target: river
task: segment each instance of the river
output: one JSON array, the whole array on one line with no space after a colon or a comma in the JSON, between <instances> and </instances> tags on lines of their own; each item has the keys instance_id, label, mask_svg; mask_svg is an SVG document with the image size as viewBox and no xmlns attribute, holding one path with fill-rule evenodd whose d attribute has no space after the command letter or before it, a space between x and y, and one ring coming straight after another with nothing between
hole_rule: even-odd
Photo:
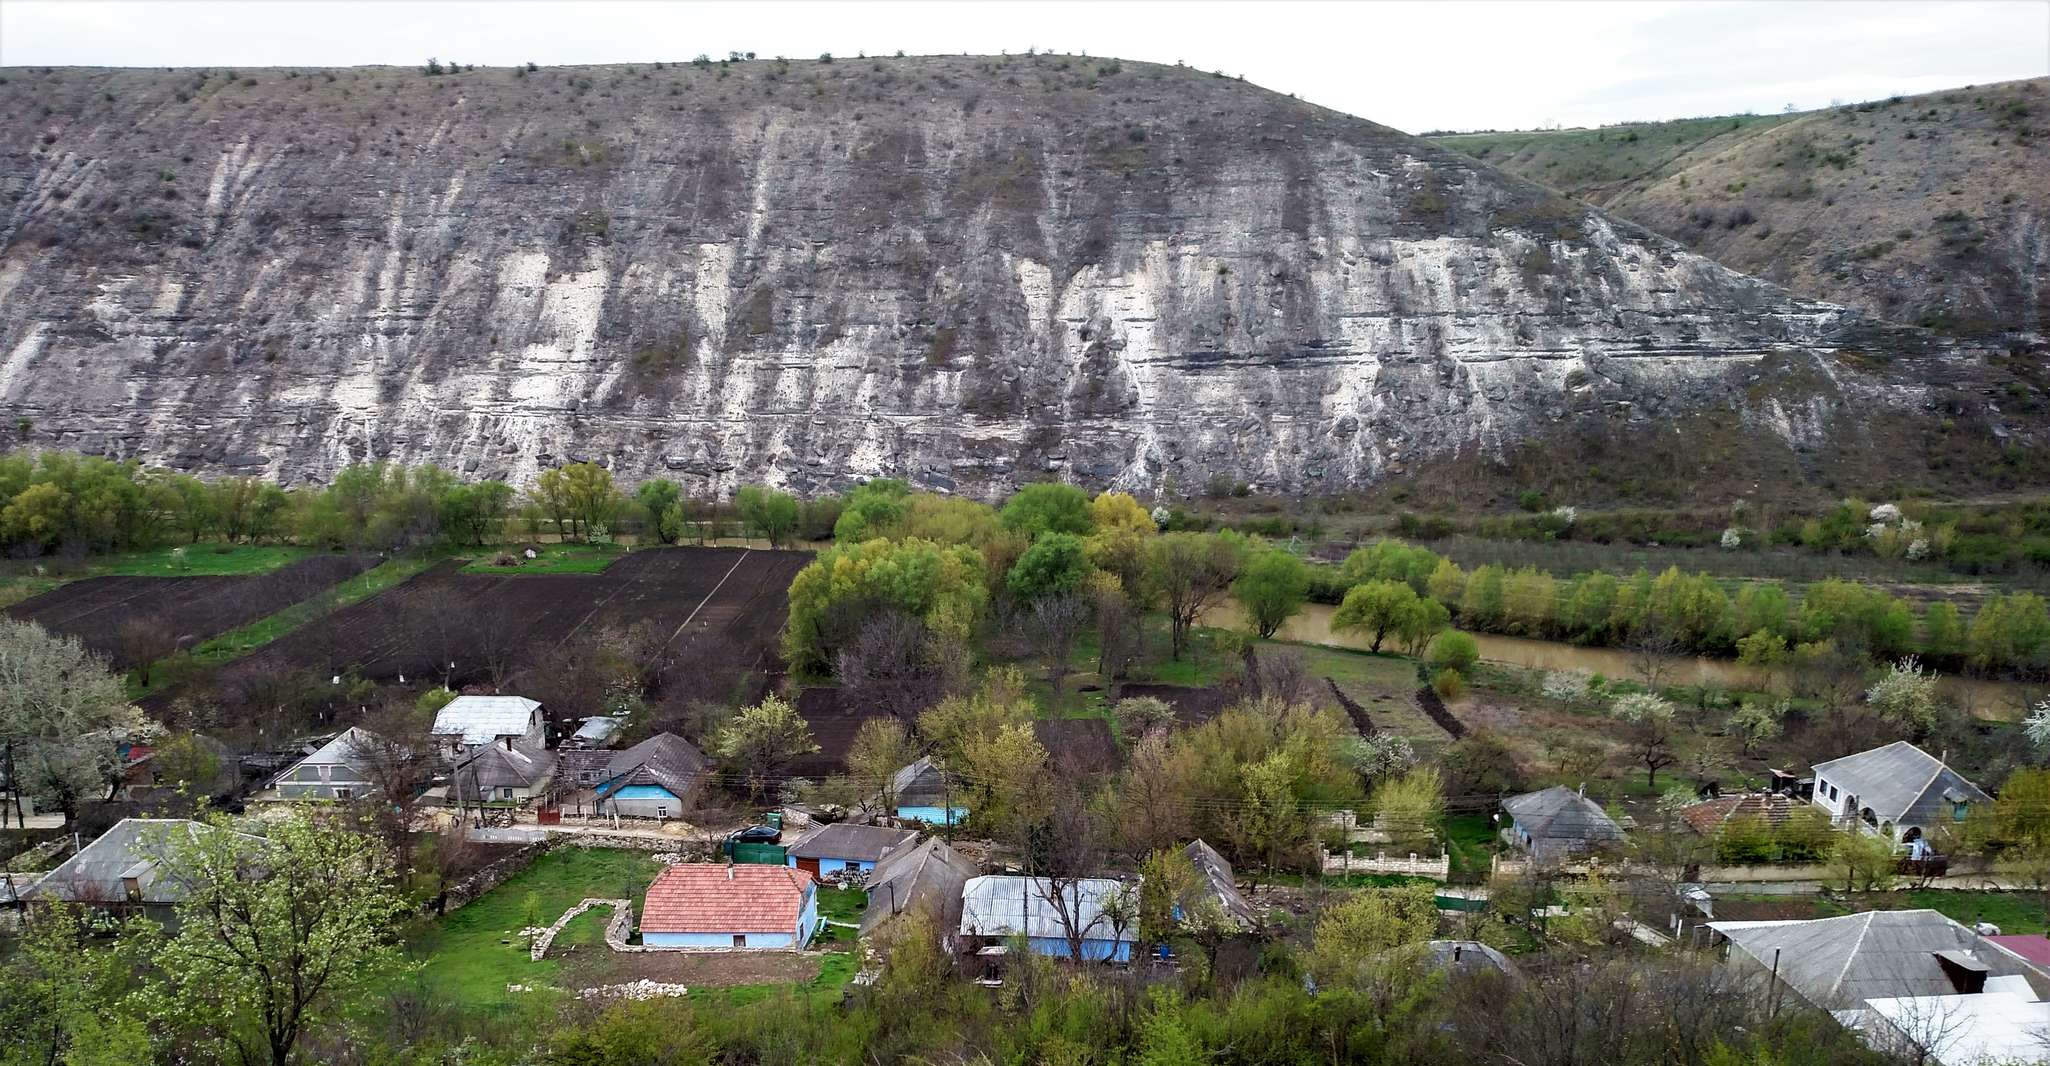
<instances>
[{"instance_id":1,"label":"river","mask_svg":"<svg viewBox=\"0 0 2050 1066\"><path fill-rule=\"evenodd\" d=\"M1483 660L1522 667L1549 670L1573 669L1614 678L1635 676L1637 653L1612 648L1590 647L1551 641L1473 632ZM2034 702L2050 694L2050 686L1942 675L1938 681L1942 692L1970 714L1988 718L2017 719ZM1762 671L1731 660L1681 655L1664 656L1669 683L1689 685L1709 683L1728 688L1756 690L1764 688ZM1332 631L1333 605L1307 603L1275 636L1280 640L1365 650L1371 641L1360 633ZM1244 629L1242 617L1235 604L1226 604L1206 614L1204 624Z\"/></svg>"}]
</instances>

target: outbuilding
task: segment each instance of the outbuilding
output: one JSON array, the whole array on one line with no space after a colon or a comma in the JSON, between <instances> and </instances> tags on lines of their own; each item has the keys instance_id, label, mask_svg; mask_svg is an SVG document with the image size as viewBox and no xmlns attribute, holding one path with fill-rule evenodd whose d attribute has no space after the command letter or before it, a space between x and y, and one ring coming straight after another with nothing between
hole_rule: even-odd
<instances>
[{"instance_id":1,"label":"outbuilding","mask_svg":"<svg viewBox=\"0 0 2050 1066\"><path fill-rule=\"evenodd\" d=\"M918 835L914 830L846 823L833 823L816 827L803 835L788 849L788 864L822 878L850 871L864 873L872 871L885 854L916 839Z\"/></svg>"}]
</instances>

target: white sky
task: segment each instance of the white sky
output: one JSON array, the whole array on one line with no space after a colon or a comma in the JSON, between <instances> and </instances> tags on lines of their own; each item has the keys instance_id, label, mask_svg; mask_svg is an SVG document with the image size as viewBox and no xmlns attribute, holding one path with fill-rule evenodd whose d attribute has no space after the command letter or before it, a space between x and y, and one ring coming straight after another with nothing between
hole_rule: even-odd
<instances>
[{"instance_id":1,"label":"white sky","mask_svg":"<svg viewBox=\"0 0 2050 1066\"><path fill-rule=\"evenodd\" d=\"M195 66L327 66L422 63L428 56L483 65L641 62L752 50L761 55L987 53L1032 47L1221 69L1257 84L1406 130L1534 127L1798 108L2050 74L2050 0L1614 2L1079 2L725 2L506 0L383 2L167 0L0 0L0 65Z\"/></svg>"}]
</instances>

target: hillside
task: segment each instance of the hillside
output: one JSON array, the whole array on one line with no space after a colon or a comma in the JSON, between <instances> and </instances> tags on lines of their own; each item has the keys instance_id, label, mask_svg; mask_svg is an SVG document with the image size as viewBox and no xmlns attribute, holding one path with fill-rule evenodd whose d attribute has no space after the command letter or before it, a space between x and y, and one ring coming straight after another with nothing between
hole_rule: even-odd
<instances>
[{"instance_id":1,"label":"hillside","mask_svg":"<svg viewBox=\"0 0 2050 1066\"><path fill-rule=\"evenodd\" d=\"M1436 142L1604 207L1740 270L1773 280L1803 295L1855 306L1894 320L1991 341L2040 344L2050 323L2050 111L2050 79L2035 79L1779 116L1738 116L1574 130L1444 135Z\"/></svg>"},{"instance_id":2,"label":"hillside","mask_svg":"<svg viewBox=\"0 0 2050 1066\"><path fill-rule=\"evenodd\" d=\"M1239 482L1267 492L1345 492L1452 459L1502 462L1528 442L1626 476L1645 443L1705 417L1731 438L1730 461L1819 480L1868 466L1950 487L1983 475L2030 438L1982 353L1796 297L1541 187L1425 141L1238 82L1179 68L1047 55L488 70L4 70L0 96L0 413L22 440L195 468L320 480L348 462L377 456L523 480L555 462L596 458L630 480L663 472L702 492L757 479L806 491L889 473L935 488L987 494L1043 475L1164 493Z\"/></svg>"}]
</instances>

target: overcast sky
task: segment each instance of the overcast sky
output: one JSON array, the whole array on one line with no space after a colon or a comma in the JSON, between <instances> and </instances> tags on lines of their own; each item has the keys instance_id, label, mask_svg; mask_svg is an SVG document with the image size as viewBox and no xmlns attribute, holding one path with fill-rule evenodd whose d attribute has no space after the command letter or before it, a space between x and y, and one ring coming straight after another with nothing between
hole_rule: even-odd
<instances>
[{"instance_id":1,"label":"overcast sky","mask_svg":"<svg viewBox=\"0 0 2050 1066\"><path fill-rule=\"evenodd\" d=\"M1021 51L1031 47L1221 69L1267 87L1409 131L1575 125L1821 105L2050 74L2050 0L1960 2L1537 2L1365 3L1101 2L729 3L476 0L472 2L376 2L0 0L0 65L231 66L418 64L429 56L482 65L642 62L741 51L790 56Z\"/></svg>"}]
</instances>

